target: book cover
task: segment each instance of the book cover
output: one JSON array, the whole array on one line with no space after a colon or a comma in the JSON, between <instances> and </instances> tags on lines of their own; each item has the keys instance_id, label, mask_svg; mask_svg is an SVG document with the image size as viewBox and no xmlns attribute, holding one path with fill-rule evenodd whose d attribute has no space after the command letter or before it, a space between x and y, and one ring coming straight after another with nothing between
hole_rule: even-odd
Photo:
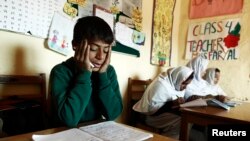
<instances>
[{"instance_id":1,"label":"book cover","mask_svg":"<svg viewBox=\"0 0 250 141\"><path fill-rule=\"evenodd\" d=\"M207 102L208 105L213 106L219 107L225 109L226 110L230 110L230 106L226 105L228 104L223 103L218 100L214 99L208 99Z\"/></svg>"}]
</instances>

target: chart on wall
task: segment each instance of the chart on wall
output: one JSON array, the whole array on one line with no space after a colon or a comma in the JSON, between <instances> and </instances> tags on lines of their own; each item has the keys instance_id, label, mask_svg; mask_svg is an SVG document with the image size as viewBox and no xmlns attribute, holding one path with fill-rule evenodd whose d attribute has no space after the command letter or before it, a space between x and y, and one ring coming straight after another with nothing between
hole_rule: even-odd
<instances>
[{"instance_id":1,"label":"chart on wall","mask_svg":"<svg viewBox=\"0 0 250 141\"><path fill-rule=\"evenodd\" d=\"M151 56L151 64L155 65L164 66L170 66L171 52L171 37L172 33L173 13L175 2L175 0L154 0L153 16L152 33L152 37Z\"/></svg>"},{"instance_id":2,"label":"chart on wall","mask_svg":"<svg viewBox=\"0 0 250 141\"><path fill-rule=\"evenodd\" d=\"M57 2L61 0L0 0L0 29L10 31L21 33L38 37L45 38L48 36L48 32L55 9L56 11L59 7L59 2Z\"/></svg>"}]
</instances>

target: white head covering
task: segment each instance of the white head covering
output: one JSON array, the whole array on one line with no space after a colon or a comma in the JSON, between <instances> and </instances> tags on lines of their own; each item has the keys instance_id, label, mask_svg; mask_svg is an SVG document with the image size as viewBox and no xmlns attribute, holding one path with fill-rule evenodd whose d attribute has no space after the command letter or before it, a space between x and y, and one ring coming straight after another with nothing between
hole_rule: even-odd
<instances>
[{"instance_id":1,"label":"white head covering","mask_svg":"<svg viewBox=\"0 0 250 141\"><path fill-rule=\"evenodd\" d=\"M215 73L215 68L209 68L206 70L205 79L209 84L214 85Z\"/></svg>"},{"instance_id":2,"label":"white head covering","mask_svg":"<svg viewBox=\"0 0 250 141\"><path fill-rule=\"evenodd\" d=\"M174 100L175 97L176 99L176 96L181 97L185 96L184 95L184 91L180 91L180 87L182 82L184 81L192 74L193 70L185 66L181 66L176 68L170 69L166 72L161 73L157 78L153 80L153 81L148 87L144 93L142 97L133 107L134 110L140 112L147 114L152 114L154 113L166 103L166 102Z\"/></svg>"},{"instance_id":3,"label":"white head covering","mask_svg":"<svg viewBox=\"0 0 250 141\"><path fill-rule=\"evenodd\" d=\"M171 86L175 88L175 90L180 91L181 83L187 79L191 74L194 71L189 68L184 66L180 66L182 67L178 67L171 70L170 71L167 76L168 80L171 85Z\"/></svg>"},{"instance_id":4,"label":"white head covering","mask_svg":"<svg viewBox=\"0 0 250 141\"><path fill-rule=\"evenodd\" d=\"M209 61L210 60L205 59L205 58L201 53L200 55L194 58L188 62L186 66L192 69L193 71L194 69L194 75L195 79L199 80L203 80L201 76L202 72L204 72L206 69L208 65Z\"/></svg>"},{"instance_id":5,"label":"white head covering","mask_svg":"<svg viewBox=\"0 0 250 141\"><path fill-rule=\"evenodd\" d=\"M206 58L202 55L200 55L195 58L194 58L187 63L187 67L189 67L194 70L194 78L191 83L187 86L185 93L185 99L193 95L205 96L206 95L211 94L211 88L210 90L208 82L203 79L202 79L201 75L206 69L208 65L209 61L210 60L204 59Z\"/></svg>"},{"instance_id":6,"label":"white head covering","mask_svg":"<svg viewBox=\"0 0 250 141\"><path fill-rule=\"evenodd\" d=\"M217 69L213 68L209 68L206 70L205 79L210 85L209 84L209 88L211 89L211 95L215 95L214 96L218 95L222 95L226 96L226 94L223 90L218 84L214 84L215 75L216 71L215 70Z\"/></svg>"}]
</instances>

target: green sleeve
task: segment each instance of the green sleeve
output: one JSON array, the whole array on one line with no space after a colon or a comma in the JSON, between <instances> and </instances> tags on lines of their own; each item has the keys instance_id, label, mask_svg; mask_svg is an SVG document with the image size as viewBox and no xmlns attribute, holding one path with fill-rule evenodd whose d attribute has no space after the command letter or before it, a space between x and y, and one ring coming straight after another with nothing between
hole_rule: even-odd
<instances>
[{"instance_id":1,"label":"green sleeve","mask_svg":"<svg viewBox=\"0 0 250 141\"><path fill-rule=\"evenodd\" d=\"M50 82L52 98L56 108L57 114L60 120L64 122L67 126L72 127L78 126L77 125L81 118L89 102L91 95L92 91L90 78L91 74L91 72L87 71L83 71L78 74L78 76L75 76L74 82L71 80L73 76L70 72L65 70L65 68L61 67L56 68L52 69L50 78Z\"/></svg>"},{"instance_id":2,"label":"green sleeve","mask_svg":"<svg viewBox=\"0 0 250 141\"><path fill-rule=\"evenodd\" d=\"M98 74L100 75L99 95L102 105L103 108L101 112L107 120L113 120L119 116L121 114L123 107L121 95L117 78L116 73L113 67L111 66L110 65L107 71L107 72L102 73Z\"/></svg>"}]
</instances>

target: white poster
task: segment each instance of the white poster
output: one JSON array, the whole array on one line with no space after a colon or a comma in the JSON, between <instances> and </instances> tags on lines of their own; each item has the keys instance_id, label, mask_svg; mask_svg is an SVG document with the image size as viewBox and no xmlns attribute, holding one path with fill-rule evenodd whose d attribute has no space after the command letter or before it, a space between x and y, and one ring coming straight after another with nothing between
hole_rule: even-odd
<instances>
[{"instance_id":1,"label":"white poster","mask_svg":"<svg viewBox=\"0 0 250 141\"><path fill-rule=\"evenodd\" d=\"M71 42L73 38L73 30L75 23L74 21L67 18L57 13L55 13L53 18L49 34L48 43L49 48L53 50L62 54L67 55L73 52Z\"/></svg>"},{"instance_id":2,"label":"white poster","mask_svg":"<svg viewBox=\"0 0 250 141\"><path fill-rule=\"evenodd\" d=\"M239 19L226 19L228 20L214 21L210 21L199 23L193 23L189 25L188 34L186 45L186 53L185 57L186 59L190 59L196 56L200 53L202 53L210 60L237 60L239 57L239 52L238 48L239 44L240 36L241 23Z\"/></svg>"},{"instance_id":3,"label":"white poster","mask_svg":"<svg viewBox=\"0 0 250 141\"><path fill-rule=\"evenodd\" d=\"M19 33L33 36L43 38L47 38L48 36L48 32L54 12L58 10L60 6L60 2L63 0L0 0L0 29L11 31Z\"/></svg>"}]
</instances>

